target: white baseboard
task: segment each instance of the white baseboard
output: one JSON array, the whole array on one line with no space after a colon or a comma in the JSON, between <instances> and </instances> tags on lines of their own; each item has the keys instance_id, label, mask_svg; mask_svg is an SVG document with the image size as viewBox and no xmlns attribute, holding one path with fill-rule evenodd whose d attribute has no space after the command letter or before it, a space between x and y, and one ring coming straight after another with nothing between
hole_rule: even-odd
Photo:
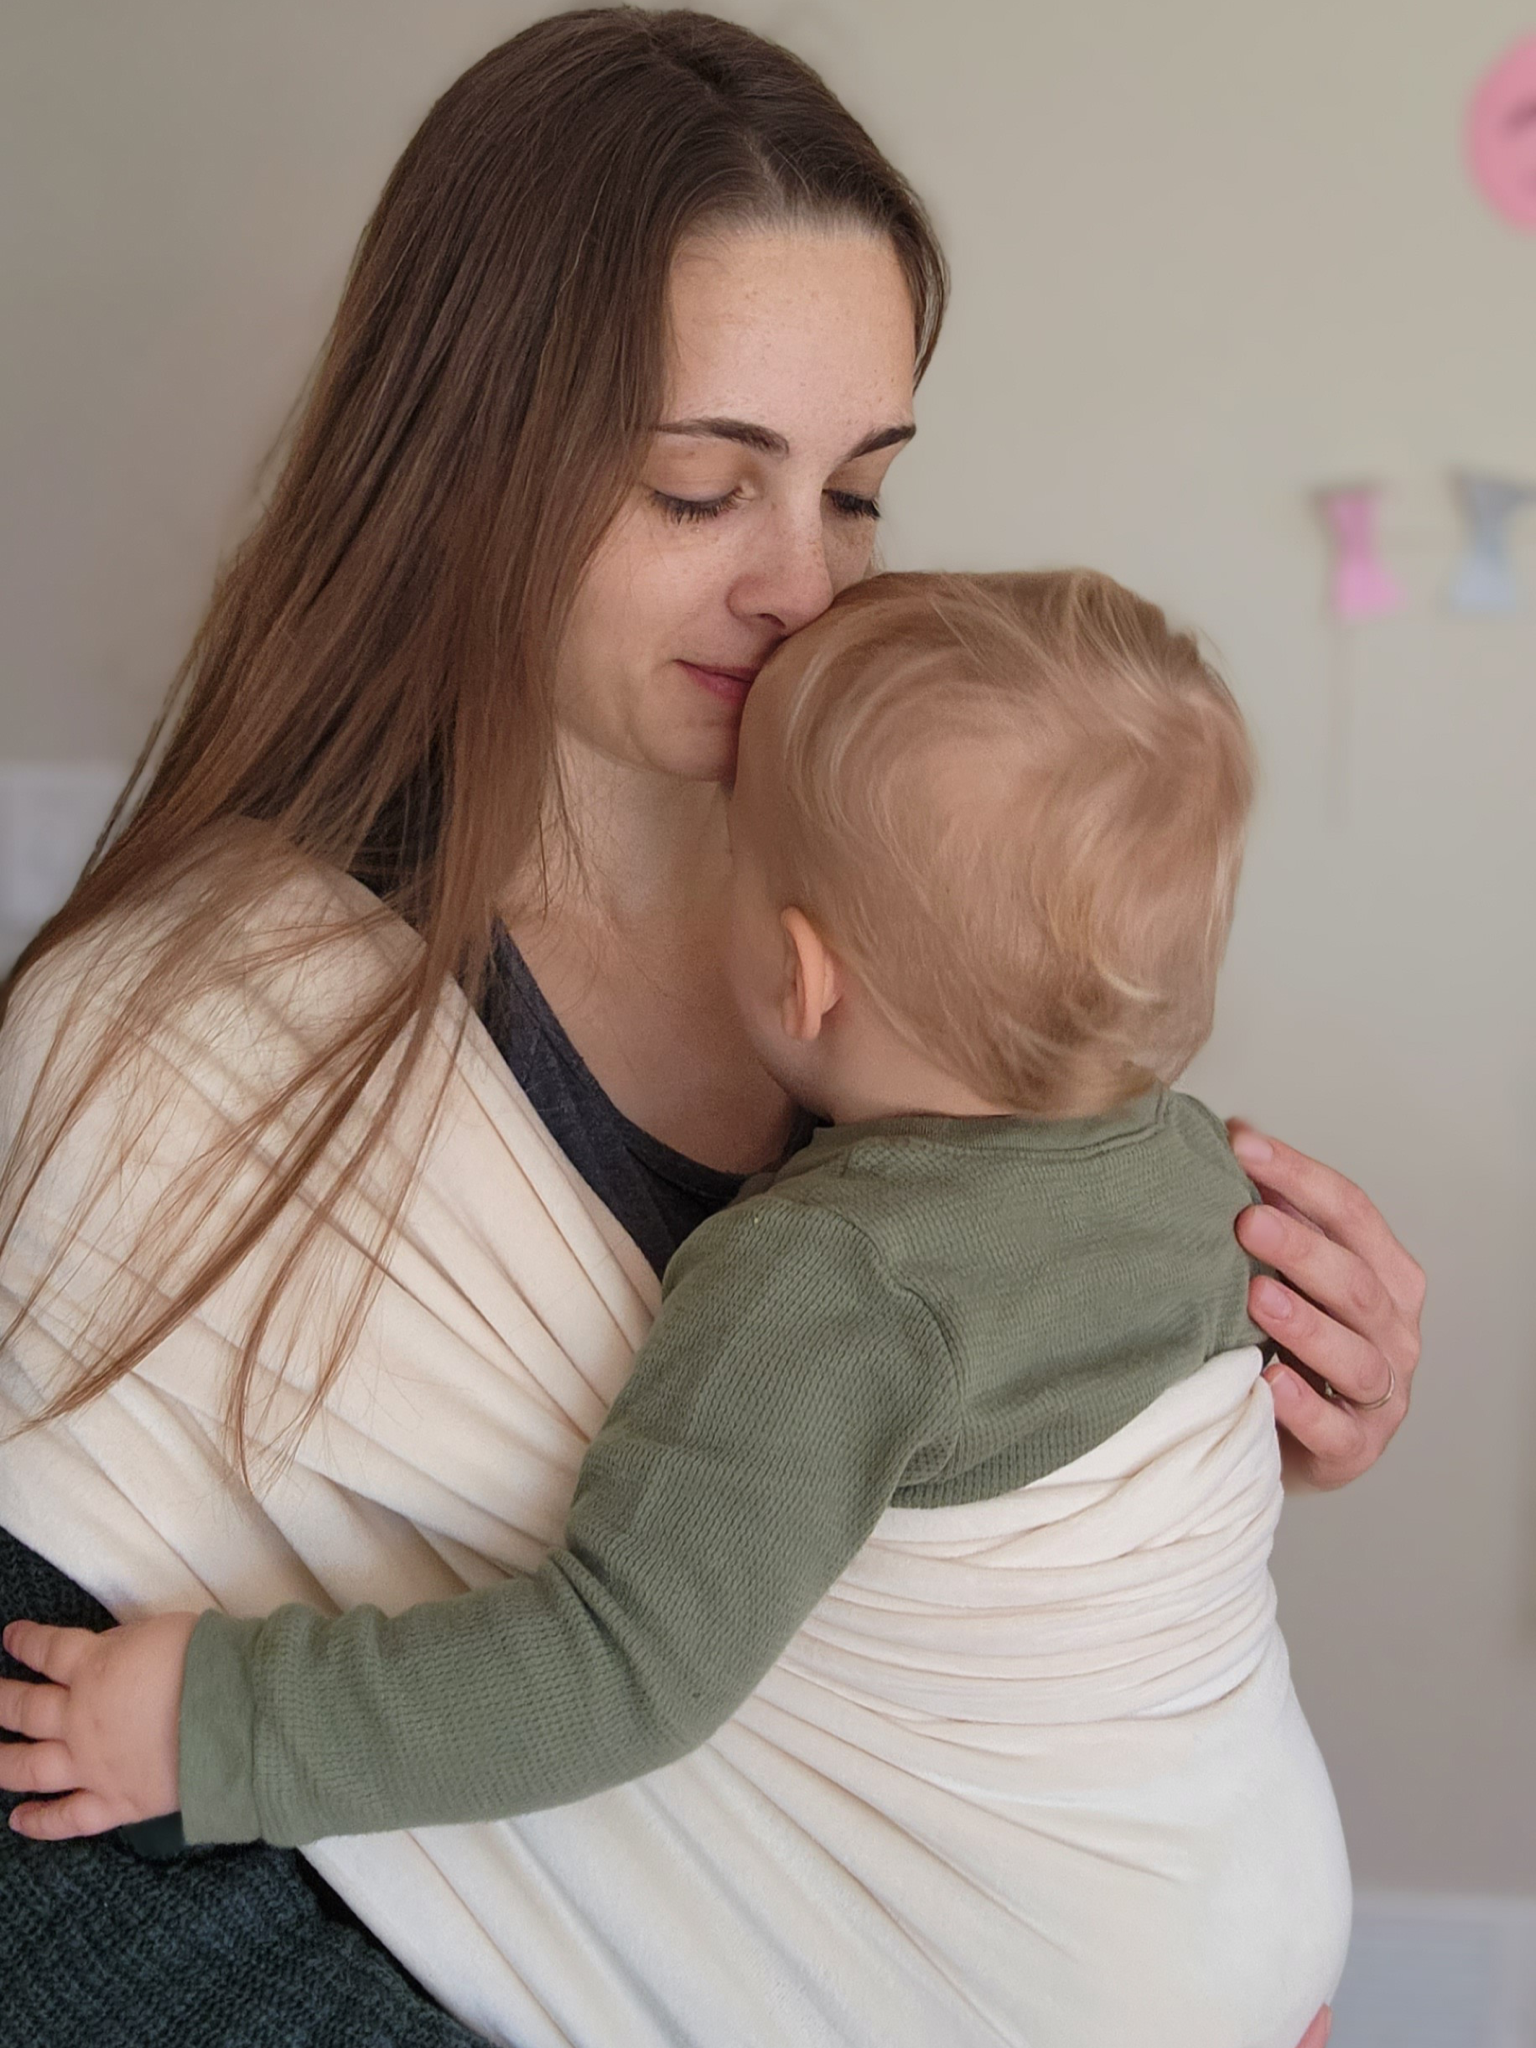
<instances>
[{"instance_id":1,"label":"white baseboard","mask_svg":"<svg viewBox=\"0 0 1536 2048\"><path fill-rule=\"evenodd\" d=\"M1363 1891L1356 1895L1353 1939L1344 1979L1337 1999L1331 2048L1536 2048L1536 1899Z\"/></svg>"}]
</instances>

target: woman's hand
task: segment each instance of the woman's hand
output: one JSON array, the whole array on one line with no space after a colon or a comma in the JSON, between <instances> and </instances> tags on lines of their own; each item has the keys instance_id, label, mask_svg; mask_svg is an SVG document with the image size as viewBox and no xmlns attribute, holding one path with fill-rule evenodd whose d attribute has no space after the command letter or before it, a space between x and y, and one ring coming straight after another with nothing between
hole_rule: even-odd
<instances>
[{"instance_id":1,"label":"woman's hand","mask_svg":"<svg viewBox=\"0 0 1536 2048\"><path fill-rule=\"evenodd\" d=\"M1228 1126L1236 1156L1265 1196L1264 1206L1249 1206L1238 1219L1237 1234L1245 1249L1281 1274L1289 1285L1266 1277L1254 1278L1249 1295L1250 1316L1282 1347L1282 1358L1267 1369L1280 1431L1286 1486L1292 1490L1323 1490L1345 1485L1373 1465L1407 1413L1420 1347L1420 1323L1426 1284L1424 1272L1398 1242L1371 1201L1342 1175L1235 1120ZM1300 1366L1333 1389L1332 1399L1295 1368Z\"/></svg>"},{"instance_id":2,"label":"woman's hand","mask_svg":"<svg viewBox=\"0 0 1536 2048\"><path fill-rule=\"evenodd\" d=\"M9 1817L12 1830L37 1840L56 1840L93 1834L174 1811L178 1806L179 1708L186 1649L198 1616L169 1613L99 1633L18 1621L4 1629L6 1652L52 1683L0 1680L0 1727L29 1738L27 1742L0 1744L0 1790L55 1796L20 1804Z\"/></svg>"}]
</instances>

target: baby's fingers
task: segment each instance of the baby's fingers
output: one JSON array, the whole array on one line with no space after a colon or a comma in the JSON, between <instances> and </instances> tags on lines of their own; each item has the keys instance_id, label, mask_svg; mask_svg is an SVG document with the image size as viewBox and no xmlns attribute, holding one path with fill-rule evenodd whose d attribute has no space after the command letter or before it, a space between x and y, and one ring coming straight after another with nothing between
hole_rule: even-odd
<instances>
[{"instance_id":1,"label":"baby's fingers","mask_svg":"<svg viewBox=\"0 0 1536 2048\"><path fill-rule=\"evenodd\" d=\"M39 1741L0 1745L0 1790L30 1794L52 1794L71 1791L78 1785L78 1771L67 1745L61 1741Z\"/></svg>"},{"instance_id":2,"label":"baby's fingers","mask_svg":"<svg viewBox=\"0 0 1536 2048\"><path fill-rule=\"evenodd\" d=\"M12 1830L33 1840L63 1840L104 1833L134 1817L131 1813L121 1812L101 1795L88 1791L76 1791L63 1798L19 1805L9 1818Z\"/></svg>"},{"instance_id":3,"label":"baby's fingers","mask_svg":"<svg viewBox=\"0 0 1536 2048\"><path fill-rule=\"evenodd\" d=\"M18 1662L64 1685L70 1684L82 1659L100 1639L90 1631L19 1620L10 1623L3 1631L3 1648Z\"/></svg>"},{"instance_id":4,"label":"baby's fingers","mask_svg":"<svg viewBox=\"0 0 1536 2048\"><path fill-rule=\"evenodd\" d=\"M0 1680L0 1727L33 1740L60 1738L64 1732L64 1720L69 1694L66 1687L15 1680Z\"/></svg>"}]
</instances>

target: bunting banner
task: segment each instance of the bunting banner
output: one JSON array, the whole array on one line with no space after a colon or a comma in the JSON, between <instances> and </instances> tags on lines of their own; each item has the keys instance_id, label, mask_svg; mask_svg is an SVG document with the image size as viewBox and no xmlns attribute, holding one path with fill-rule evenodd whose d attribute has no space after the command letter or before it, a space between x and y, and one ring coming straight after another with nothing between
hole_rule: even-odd
<instances>
[{"instance_id":1,"label":"bunting banner","mask_svg":"<svg viewBox=\"0 0 1536 2048\"><path fill-rule=\"evenodd\" d=\"M1468 526L1468 546L1455 575L1450 600L1458 611L1477 613L1502 613L1518 608L1519 590L1509 550L1509 529L1515 511L1536 500L1536 484L1464 471L1453 477Z\"/></svg>"},{"instance_id":2,"label":"bunting banner","mask_svg":"<svg viewBox=\"0 0 1536 2048\"><path fill-rule=\"evenodd\" d=\"M1399 610L1406 600L1403 588L1379 557L1375 530L1379 487L1371 484L1328 489L1317 494L1322 515L1333 536L1336 550L1331 585L1331 606L1337 619L1355 622Z\"/></svg>"}]
</instances>

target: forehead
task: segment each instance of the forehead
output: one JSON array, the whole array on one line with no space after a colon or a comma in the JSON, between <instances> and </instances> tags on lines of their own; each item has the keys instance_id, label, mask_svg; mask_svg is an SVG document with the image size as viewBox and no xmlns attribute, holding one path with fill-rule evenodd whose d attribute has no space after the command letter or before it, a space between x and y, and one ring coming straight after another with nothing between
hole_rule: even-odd
<instances>
[{"instance_id":1,"label":"forehead","mask_svg":"<svg viewBox=\"0 0 1536 2048\"><path fill-rule=\"evenodd\" d=\"M912 397L915 343L913 305L894 250L886 239L852 227L719 230L687 242L675 260L670 285L671 342L666 417L723 416L760 422L782 433L795 452L802 442L829 439L851 447L871 428L908 417Z\"/></svg>"}]
</instances>

